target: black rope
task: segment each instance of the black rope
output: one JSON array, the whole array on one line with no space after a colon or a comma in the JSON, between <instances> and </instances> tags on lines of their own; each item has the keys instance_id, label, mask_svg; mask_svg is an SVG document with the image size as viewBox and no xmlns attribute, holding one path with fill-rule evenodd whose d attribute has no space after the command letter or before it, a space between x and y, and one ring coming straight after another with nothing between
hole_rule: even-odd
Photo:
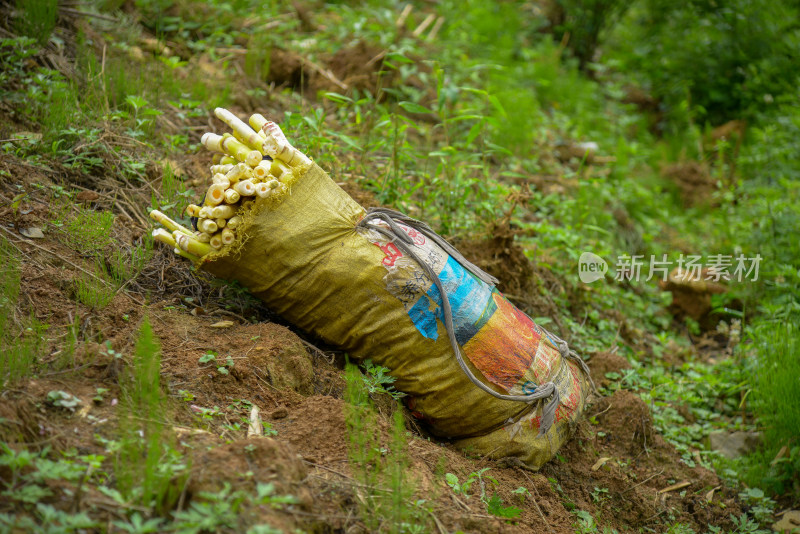
<instances>
[{"instance_id":1,"label":"black rope","mask_svg":"<svg viewBox=\"0 0 800 534\"><path fill-rule=\"evenodd\" d=\"M531 404L538 401L544 401L538 436L545 435L554 422L555 412L560 404L560 397L557 389L552 381L538 386L531 393L523 395L510 395L499 393L476 377L465 362L456 338L449 298L438 275L429 264L420 258L413 249L413 240L396 224L399 222L413 228L432 240L467 270L482 281L492 286L498 283L496 279L468 261L449 243L435 232L426 224L396 211L386 208L371 208L357 226L376 231L392 242L403 252L414 260L426 273L435 285L441 296L445 329L458 364L467 377L480 389L499 399ZM585 363L574 351L570 350L566 342L542 328L546 335L554 340L562 357L576 360L594 389L594 386ZM381 220L388 228L376 223Z\"/></svg>"}]
</instances>

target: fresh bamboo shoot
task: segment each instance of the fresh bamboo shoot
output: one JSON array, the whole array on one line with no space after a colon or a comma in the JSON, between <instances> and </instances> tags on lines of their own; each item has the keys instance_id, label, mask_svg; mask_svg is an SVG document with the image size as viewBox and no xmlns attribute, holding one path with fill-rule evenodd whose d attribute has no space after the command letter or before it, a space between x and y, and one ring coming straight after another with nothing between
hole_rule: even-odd
<instances>
[{"instance_id":1,"label":"fresh bamboo shoot","mask_svg":"<svg viewBox=\"0 0 800 534\"><path fill-rule=\"evenodd\" d=\"M239 193L242 196L252 196L256 195L255 186L252 181L248 180L244 180L237 183L233 186L235 191Z\"/></svg>"},{"instance_id":2,"label":"fresh bamboo shoot","mask_svg":"<svg viewBox=\"0 0 800 534\"><path fill-rule=\"evenodd\" d=\"M212 183L222 185L226 189L230 187L231 183L229 179L225 175L221 174L217 174L212 177Z\"/></svg>"},{"instance_id":3,"label":"fresh bamboo shoot","mask_svg":"<svg viewBox=\"0 0 800 534\"><path fill-rule=\"evenodd\" d=\"M271 195L272 190L267 184L262 182L255 185L256 195L260 198L266 198Z\"/></svg>"},{"instance_id":4,"label":"fresh bamboo shoot","mask_svg":"<svg viewBox=\"0 0 800 534\"><path fill-rule=\"evenodd\" d=\"M233 166L233 165L229 164L227 165L212 165L210 168L212 175L221 174L227 174Z\"/></svg>"},{"instance_id":5,"label":"fresh bamboo shoot","mask_svg":"<svg viewBox=\"0 0 800 534\"><path fill-rule=\"evenodd\" d=\"M235 234L230 228L226 228L222 230L221 235L222 243L225 245L231 244L235 239Z\"/></svg>"},{"instance_id":6,"label":"fresh bamboo shoot","mask_svg":"<svg viewBox=\"0 0 800 534\"><path fill-rule=\"evenodd\" d=\"M222 238L220 233L217 233L212 236L210 240L210 246L214 249L219 249L223 246Z\"/></svg>"},{"instance_id":7,"label":"fresh bamboo shoot","mask_svg":"<svg viewBox=\"0 0 800 534\"><path fill-rule=\"evenodd\" d=\"M149 216L155 221L159 223L163 226L169 230L173 232L178 231L187 235L192 235L192 232L181 225L177 223L161 212L157 210L151 210Z\"/></svg>"},{"instance_id":8,"label":"fresh bamboo shoot","mask_svg":"<svg viewBox=\"0 0 800 534\"><path fill-rule=\"evenodd\" d=\"M194 204L191 204L186 207L185 212L188 216L193 217L198 217L200 216L200 212L202 209L201 207Z\"/></svg>"},{"instance_id":9,"label":"fresh bamboo shoot","mask_svg":"<svg viewBox=\"0 0 800 534\"><path fill-rule=\"evenodd\" d=\"M295 167L308 164L310 163L310 159L292 146L286 139L283 133L277 125L271 121L267 121L261 130L267 135L264 144L265 153L274 159L278 159L290 166Z\"/></svg>"},{"instance_id":10,"label":"fresh bamboo shoot","mask_svg":"<svg viewBox=\"0 0 800 534\"><path fill-rule=\"evenodd\" d=\"M230 204L235 204L240 200L241 196L236 190L232 189L227 189L225 192L225 203Z\"/></svg>"},{"instance_id":11,"label":"fresh bamboo shoot","mask_svg":"<svg viewBox=\"0 0 800 534\"><path fill-rule=\"evenodd\" d=\"M226 124L234 131L234 135L243 143L263 155L263 145L264 139L253 129L225 108L215 108L215 115Z\"/></svg>"},{"instance_id":12,"label":"fresh bamboo shoot","mask_svg":"<svg viewBox=\"0 0 800 534\"><path fill-rule=\"evenodd\" d=\"M176 242L172 234L163 229L157 229L152 231L152 237L156 240L173 247L177 246Z\"/></svg>"},{"instance_id":13,"label":"fresh bamboo shoot","mask_svg":"<svg viewBox=\"0 0 800 534\"><path fill-rule=\"evenodd\" d=\"M185 258L193 262L197 262L201 259L199 257L184 251L174 246L173 251L175 254Z\"/></svg>"},{"instance_id":14,"label":"fresh bamboo shoot","mask_svg":"<svg viewBox=\"0 0 800 534\"><path fill-rule=\"evenodd\" d=\"M249 154L254 151L233 137L224 138L220 143L220 147L224 149L224 152L241 162L245 162Z\"/></svg>"},{"instance_id":15,"label":"fresh bamboo shoot","mask_svg":"<svg viewBox=\"0 0 800 534\"><path fill-rule=\"evenodd\" d=\"M212 209L212 217L215 219L223 218L224 219L229 219L234 216L236 211L235 208L229 205L225 204L226 205L220 205Z\"/></svg>"},{"instance_id":16,"label":"fresh bamboo shoot","mask_svg":"<svg viewBox=\"0 0 800 534\"><path fill-rule=\"evenodd\" d=\"M253 150L246 156L245 163L251 167L257 166L263 159L263 154L257 150Z\"/></svg>"},{"instance_id":17,"label":"fresh bamboo shoot","mask_svg":"<svg viewBox=\"0 0 800 534\"><path fill-rule=\"evenodd\" d=\"M266 179L270 172L271 166L271 162L267 160L262 160L257 166L253 168L253 173L256 178L263 181Z\"/></svg>"},{"instance_id":18,"label":"fresh bamboo shoot","mask_svg":"<svg viewBox=\"0 0 800 534\"><path fill-rule=\"evenodd\" d=\"M214 234L218 229L217 225L215 221L210 219L201 219L198 223L198 229L203 232L210 234Z\"/></svg>"},{"instance_id":19,"label":"fresh bamboo shoot","mask_svg":"<svg viewBox=\"0 0 800 534\"><path fill-rule=\"evenodd\" d=\"M223 202L225 197L225 188L220 184L215 183L210 186L206 194L205 204L209 206L215 206Z\"/></svg>"},{"instance_id":20,"label":"fresh bamboo shoot","mask_svg":"<svg viewBox=\"0 0 800 534\"><path fill-rule=\"evenodd\" d=\"M266 135L262 130L265 124L268 122L267 119L260 114L254 114L250 116L249 122L252 127L259 135L262 139L266 139Z\"/></svg>"},{"instance_id":21,"label":"fresh bamboo shoot","mask_svg":"<svg viewBox=\"0 0 800 534\"><path fill-rule=\"evenodd\" d=\"M224 153L226 152L222 146L223 136L211 133L205 133L201 138L201 143L209 150L213 152Z\"/></svg>"},{"instance_id":22,"label":"fresh bamboo shoot","mask_svg":"<svg viewBox=\"0 0 800 534\"><path fill-rule=\"evenodd\" d=\"M208 244L202 243L186 235L173 233L178 246L180 249L196 256L201 257L212 251Z\"/></svg>"}]
</instances>

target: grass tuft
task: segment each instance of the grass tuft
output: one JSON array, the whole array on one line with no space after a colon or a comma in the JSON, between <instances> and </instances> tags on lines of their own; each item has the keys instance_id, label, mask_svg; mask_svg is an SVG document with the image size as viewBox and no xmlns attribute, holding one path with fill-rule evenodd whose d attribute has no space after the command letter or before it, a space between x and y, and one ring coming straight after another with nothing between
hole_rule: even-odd
<instances>
[{"instance_id":1,"label":"grass tuft","mask_svg":"<svg viewBox=\"0 0 800 534\"><path fill-rule=\"evenodd\" d=\"M426 529L425 510L411 504L414 493L413 486L406 473L410 464L407 452L407 440L402 408L395 409L388 447L382 445L380 433L375 431L379 426L378 415L369 397L369 382L356 365L348 363L346 369L346 408L345 416L350 444L349 453L356 479L362 484L365 490L357 495L362 518L371 532L422 532Z\"/></svg>"},{"instance_id":2,"label":"grass tuft","mask_svg":"<svg viewBox=\"0 0 800 534\"><path fill-rule=\"evenodd\" d=\"M48 42L51 34L55 28L58 12L58 0L17 0L16 4L19 14L16 23L16 30L23 35L37 39L40 45L44 45Z\"/></svg>"},{"instance_id":3,"label":"grass tuft","mask_svg":"<svg viewBox=\"0 0 800 534\"><path fill-rule=\"evenodd\" d=\"M30 317L29 326L20 328L15 322L14 315L20 291L21 277L21 265L16 249L4 238L0 236L0 343L4 347L0 354L0 392L4 389L6 385L33 374L38 358L38 354L44 341L44 333L47 326L36 321L35 317Z\"/></svg>"},{"instance_id":4,"label":"grass tuft","mask_svg":"<svg viewBox=\"0 0 800 534\"><path fill-rule=\"evenodd\" d=\"M166 422L166 400L160 384L161 350L160 343L146 315L139 331L132 365L120 380L122 395L119 416L121 443L115 462L115 469L119 491L128 498L142 505L155 508L161 511L170 509L177 502L180 487L174 483L174 478L185 469L180 453L175 449Z\"/></svg>"}]
</instances>

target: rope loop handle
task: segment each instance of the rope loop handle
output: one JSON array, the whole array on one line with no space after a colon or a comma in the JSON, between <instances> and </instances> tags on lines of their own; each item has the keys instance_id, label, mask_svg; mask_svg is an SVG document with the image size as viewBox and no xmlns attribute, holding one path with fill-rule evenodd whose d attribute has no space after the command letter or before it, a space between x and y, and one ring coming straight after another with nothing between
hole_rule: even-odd
<instances>
[{"instance_id":1,"label":"rope loop handle","mask_svg":"<svg viewBox=\"0 0 800 534\"><path fill-rule=\"evenodd\" d=\"M496 278L486 273L463 257L458 250L424 223L389 208L370 208L357 226L375 231L384 236L421 267L436 286L442 299L444 326L459 367L474 385L489 394L501 400L521 402L531 405L539 400L544 402L538 436L544 436L554 423L556 409L560 404L560 394L552 381L537 386L533 392L523 395L511 395L499 393L477 378L465 362L459 345L456 339L451 307L449 298L437 273L413 250L413 240L398 226L398 222L416 230L433 241L462 266L466 270L488 285L493 286L499 282ZM566 342L543 328L539 327L553 340L563 358L575 360L586 375L592 387L596 391L585 362L574 351L570 350ZM376 223L379 221L385 223L388 228Z\"/></svg>"}]
</instances>

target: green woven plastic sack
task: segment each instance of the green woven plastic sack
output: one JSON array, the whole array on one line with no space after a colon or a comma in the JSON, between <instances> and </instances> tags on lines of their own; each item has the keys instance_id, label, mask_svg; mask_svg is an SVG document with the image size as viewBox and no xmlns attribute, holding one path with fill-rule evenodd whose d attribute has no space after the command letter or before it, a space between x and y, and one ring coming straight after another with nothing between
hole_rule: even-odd
<instances>
[{"instance_id":1,"label":"green woven plastic sack","mask_svg":"<svg viewBox=\"0 0 800 534\"><path fill-rule=\"evenodd\" d=\"M365 211L331 180L324 171L314 164L297 170L284 196L259 200L246 216L232 245L204 257L199 267L221 278L237 280L286 320L361 359L369 359L390 369L397 389L408 394L407 404L413 415L427 425L432 433L494 458L513 456L535 469L543 465L570 435L571 426L583 409L590 381L584 364L562 341L539 327L494 288L494 279L477 269L422 223L388 210Z\"/></svg>"}]
</instances>

